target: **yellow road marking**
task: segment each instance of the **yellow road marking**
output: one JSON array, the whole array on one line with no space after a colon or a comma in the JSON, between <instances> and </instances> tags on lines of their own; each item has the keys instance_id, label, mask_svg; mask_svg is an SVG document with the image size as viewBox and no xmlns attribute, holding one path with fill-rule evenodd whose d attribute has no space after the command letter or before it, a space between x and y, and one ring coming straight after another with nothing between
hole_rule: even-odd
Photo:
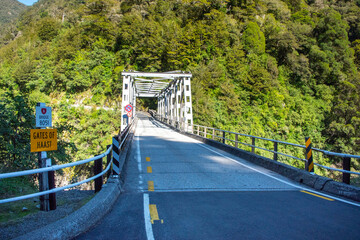
<instances>
[{"instance_id":1,"label":"yellow road marking","mask_svg":"<svg viewBox=\"0 0 360 240\"><path fill-rule=\"evenodd\" d=\"M334 201L334 199L329 198L316 194L302 190L303 191L299 191L301 192L315 196L329 201Z\"/></svg>"},{"instance_id":2,"label":"yellow road marking","mask_svg":"<svg viewBox=\"0 0 360 240\"><path fill-rule=\"evenodd\" d=\"M154 191L154 182L152 181L148 181L148 191Z\"/></svg>"},{"instance_id":3,"label":"yellow road marking","mask_svg":"<svg viewBox=\"0 0 360 240\"><path fill-rule=\"evenodd\" d=\"M147 172L150 173L152 173L152 167L150 166L147 167Z\"/></svg>"},{"instance_id":4,"label":"yellow road marking","mask_svg":"<svg viewBox=\"0 0 360 240\"><path fill-rule=\"evenodd\" d=\"M155 220L160 220L159 217L156 205L154 204L150 204L149 206L151 221L151 222L153 225Z\"/></svg>"},{"instance_id":5,"label":"yellow road marking","mask_svg":"<svg viewBox=\"0 0 360 240\"><path fill-rule=\"evenodd\" d=\"M150 157L146 157L146 161L149 162L150 162Z\"/></svg>"}]
</instances>

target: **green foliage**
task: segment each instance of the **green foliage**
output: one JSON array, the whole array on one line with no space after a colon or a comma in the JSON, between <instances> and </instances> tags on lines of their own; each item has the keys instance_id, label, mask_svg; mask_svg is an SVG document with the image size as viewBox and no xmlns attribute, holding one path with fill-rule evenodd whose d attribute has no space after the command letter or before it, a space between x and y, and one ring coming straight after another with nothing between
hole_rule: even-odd
<instances>
[{"instance_id":1,"label":"green foliage","mask_svg":"<svg viewBox=\"0 0 360 240\"><path fill-rule=\"evenodd\" d=\"M360 7L356 1L252 0L236 0L166 1L154 0L108 1L42 0L42 4L37 4L24 13L6 39L0 40L6 45L0 49L0 88L7 92L10 88L19 91L32 102L40 101L55 102L56 124L60 128L63 141L60 152L78 159L97 154L105 149L105 144L119 128L117 112L86 111L57 104L64 102L114 107L119 105L122 84L120 74L122 70L159 71L183 70L193 72L192 85L194 116L195 123L302 144L305 136L311 136L316 147L350 153L359 154L360 84L359 72L360 64ZM145 108L156 105L156 101L140 100L139 104ZM60 162L70 160L59 155L53 158ZM285 148L286 153L294 152L301 158L303 153ZM325 164L332 165L334 160L318 159ZM21 31L21 36L15 37Z\"/></svg>"},{"instance_id":2,"label":"green foliage","mask_svg":"<svg viewBox=\"0 0 360 240\"><path fill-rule=\"evenodd\" d=\"M3 172L5 170L26 169L33 168L35 161L34 156L30 154L30 146L29 142L30 134L30 130L34 125L34 117L31 110L28 106L27 101L24 97L15 92L10 90L2 94L0 100L0 157L3 161L0 162L0 168Z\"/></svg>"},{"instance_id":3,"label":"green foliage","mask_svg":"<svg viewBox=\"0 0 360 240\"><path fill-rule=\"evenodd\" d=\"M259 26L255 23L250 21L247 25L246 29L243 34L242 40L244 45L244 49L248 52L250 53L261 54L265 52L265 37Z\"/></svg>"},{"instance_id":4,"label":"green foliage","mask_svg":"<svg viewBox=\"0 0 360 240\"><path fill-rule=\"evenodd\" d=\"M57 36L59 30L59 26L58 22L55 19L48 17L41 19L38 24L38 34L39 38L43 41L50 41Z\"/></svg>"}]
</instances>

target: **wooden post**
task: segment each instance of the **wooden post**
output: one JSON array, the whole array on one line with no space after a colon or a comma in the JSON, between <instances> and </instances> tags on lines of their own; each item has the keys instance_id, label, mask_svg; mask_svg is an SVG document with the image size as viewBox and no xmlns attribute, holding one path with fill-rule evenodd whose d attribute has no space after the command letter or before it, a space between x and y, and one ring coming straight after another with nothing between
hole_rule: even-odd
<instances>
[{"instance_id":1,"label":"wooden post","mask_svg":"<svg viewBox=\"0 0 360 240\"><path fill-rule=\"evenodd\" d=\"M343 158L343 170L351 171L350 170L350 165L351 159L352 158L347 157ZM350 173L343 173L342 179L343 183L350 184Z\"/></svg>"},{"instance_id":2,"label":"wooden post","mask_svg":"<svg viewBox=\"0 0 360 240\"><path fill-rule=\"evenodd\" d=\"M278 153L277 155L278 149L278 143L276 142L274 142L274 154L273 158L276 162L278 159Z\"/></svg>"},{"instance_id":3,"label":"wooden post","mask_svg":"<svg viewBox=\"0 0 360 240\"><path fill-rule=\"evenodd\" d=\"M56 200L56 193L50 193L49 196L49 204L50 210L56 210L57 205ZM55 172L53 171L49 171L48 174L49 190L54 189L55 187Z\"/></svg>"},{"instance_id":4,"label":"wooden post","mask_svg":"<svg viewBox=\"0 0 360 240\"><path fill-rule=\"evenodd\" d=\"M49 190L48 177L48 172L42 172L44 173L39 173L39 192ZM40 202L40 210L43 211L48 211L50 210L49 201L49 194L47 194L45 195L39 196ZM38 167L41 168L45 168L46 166L46 158L42 158L47 154L44 155L44 152L39 152L38 155Z\"/></svg>"},{"instance_id":5,"label":"wooden post","mask_svg":"<svg viewBox=\"0 0 360 240\"><path fill-rule=\"evenodd\" d=\"M94 161L94 175L96 175L102 172L102 161L103 159L101 158L99 159ZM95 179L95 193L99 192L101 190L103 182L103 176L101 176Z\"/></svg>"}]
</instances>

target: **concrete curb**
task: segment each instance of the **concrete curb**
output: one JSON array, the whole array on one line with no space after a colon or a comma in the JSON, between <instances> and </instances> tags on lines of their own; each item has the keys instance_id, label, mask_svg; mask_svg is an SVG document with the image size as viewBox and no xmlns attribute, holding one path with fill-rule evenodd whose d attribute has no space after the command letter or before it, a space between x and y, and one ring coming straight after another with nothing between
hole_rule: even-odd
<instances>
[{"instance_id":1,"label":"concrete curb","mask_svg":"<svg viewBox=\"0 0 360 240\"><path fill-rule=\"evenodd\" d=\"M227 152L233 155L244 159L248 161L280 174L288 178L300 183L308 186L316 190L346 198L360 202L360 188L335 181L329 178L311 174L304 170L296 168L286 164L245 151L241 149L230 146L214 140L205 138L191 133L183 132L176 128L168 124L161 122L172 129L184 135L188 136L192 138L200 141L206 144L217 148Z\"/></svg>"},{"instance_id":2,"label":"concrete curb","mask_svg":"<svg viewBox=\"0 0 360 240\"><path fill-rule=\"evenodd\" d=\"M68 216L64 218L38 229L16 238L14 240L46 240L50 239L55 240L60 240L71 239L87 231L104 217L112 208L122 191L122 174L123 176L122 170L131 149L131 144L134 135L132 134L127 142L123 151L120 157L121 167L120 169L121 173L119 178L109 178L107 183L103 185L102 190L87 203L78 210L72 213Z\"/></svg>"},{"instance_id":3,"label":"concrete curb","mask_svg":"<svg viewBox=\"0 0 360 240\"><path fill-rule=\"evenodd\" d=\"M120 194L120 188L119 179L109 179L109 181L104 185L102 190L93 198L86 204L78 210L74 212L68 216L62 219L41 228L19 237L15 239L19 240L33 240L46 239L70 239L78 235L87 230L99 221L104 216L108 213Z\"/></svg>"}]
</instances>

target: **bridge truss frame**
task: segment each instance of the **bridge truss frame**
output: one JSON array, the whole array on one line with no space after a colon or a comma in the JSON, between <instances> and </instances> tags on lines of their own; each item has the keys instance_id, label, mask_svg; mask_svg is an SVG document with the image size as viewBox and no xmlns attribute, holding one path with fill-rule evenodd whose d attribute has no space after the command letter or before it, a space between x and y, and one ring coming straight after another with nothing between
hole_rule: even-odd
<instances>
[{"instance_id":1,"label":"bridge truss frame","mask_svg":"<svg viewBox=\"0 0 360 240\"><path fill-rule=\"evenodd\" d=\"M176 71L160 73L138 72L134 71L122 71L123 83L122 101L121 126L121 130L125 129L134 117L136 113L136 101L137 97L156 98L158 103L157 115L164 121L170 124L185 130L191 130L193 123L193 116L191 90L191 82L192 74L179 71ZM128 116L125 107L129 104L133 105L133 113L131 117Z\"/></svg>"}]
</instances>

